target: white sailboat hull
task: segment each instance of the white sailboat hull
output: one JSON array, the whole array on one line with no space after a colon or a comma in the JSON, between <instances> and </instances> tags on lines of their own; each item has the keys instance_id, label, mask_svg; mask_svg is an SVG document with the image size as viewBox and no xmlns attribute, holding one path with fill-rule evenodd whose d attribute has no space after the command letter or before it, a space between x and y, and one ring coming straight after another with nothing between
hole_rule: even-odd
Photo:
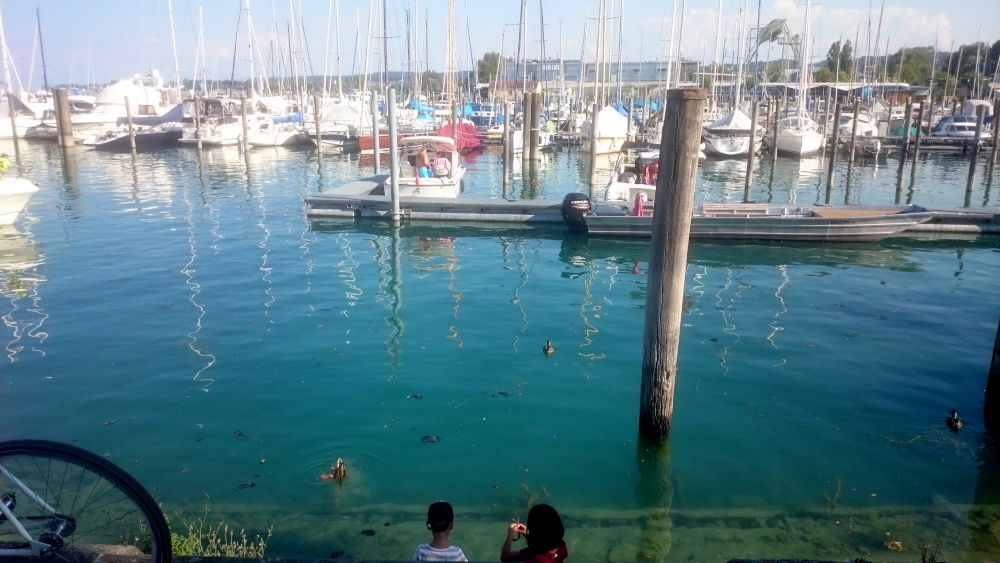
<instances>
[{"instance_id":1,"label":"white sailboat hull","mask_svg":"<svg viewBox=\"0 0 1000 563\"><path fill-rule=\"evenodd\" d=\"M802 156L817 153L822 147L823 138L821 134L815 131L797 130L779 130L776 140L777 150L781 153L797 156Z\"/></svg>"}]
</instances>

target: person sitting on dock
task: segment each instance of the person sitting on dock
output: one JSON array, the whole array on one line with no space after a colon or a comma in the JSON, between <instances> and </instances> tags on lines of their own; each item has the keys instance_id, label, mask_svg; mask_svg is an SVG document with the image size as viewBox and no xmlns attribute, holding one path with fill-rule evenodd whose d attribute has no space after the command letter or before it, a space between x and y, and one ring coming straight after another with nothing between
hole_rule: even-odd
<instances>
[{"instance_id":1,"label":"person sitting on dock","mask_svg":"<svg viewBox=\"0 0 1000 563\"><path fill-rule=\"evenodd\" d=\"M425 146L416 154L415 165L417 173L417 177L422 178L427 178L432 177L431 164L427 149Z\"/></svg>"}]
</instances>

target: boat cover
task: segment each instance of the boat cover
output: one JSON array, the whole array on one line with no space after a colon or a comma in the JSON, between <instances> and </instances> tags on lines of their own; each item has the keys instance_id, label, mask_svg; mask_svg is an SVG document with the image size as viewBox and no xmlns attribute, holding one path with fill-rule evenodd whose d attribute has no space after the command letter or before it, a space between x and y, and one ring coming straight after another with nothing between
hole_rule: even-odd
<instances>
[{"instance_id":1,"label":"boat cover","mask_svg":"<svg viewBox=\"0 0 1000 563\"><path fill-rule=\"evenodd\" d=\"M182 121L184 116L183 104L177 104L163 114L151 116L134 116L132 120L134 126L154 126L166 123L178 123ZM117 126L126 125L128 121L127 117L119 117L116 121Z\"/></svg>"},{"instance_id":2,"label":"boat cover","mask_svg":"<svg viewBox=\"0 0 1000 563\"><path fill-rule=\"evenodd\" d=\"M715 130L722 131L750 131L752 124L751 118L745 113L738 109L736 109L728 115L716 121L704 128L710 132Z\"/></svg>"}]
</instances>

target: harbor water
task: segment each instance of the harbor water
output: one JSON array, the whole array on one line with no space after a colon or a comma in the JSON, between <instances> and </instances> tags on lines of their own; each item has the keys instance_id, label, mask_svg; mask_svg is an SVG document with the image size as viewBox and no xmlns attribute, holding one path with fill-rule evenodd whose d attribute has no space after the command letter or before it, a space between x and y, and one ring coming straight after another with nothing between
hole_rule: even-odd
<instances>
[{"instance_id":1,"label":"harbor water","mask_svg":"<svg viewBox=\"0 0 1000 563\"><path fill-rule=\"evenodd\" d=\"M456 506L453 539L472 560L496 560L506 528L535 502L550 502L564 515L570 556L580 561L721 561L736 557L919 560L922 546L944 561L1000 559L1000 453L983 428L983 391L1000 313L1000 236L906 236L859 244L692 243L688 265L673 427L668 445L655 448L638 440L637 427L649 242L569 236L562 226L494 226L307 219L304 199L372 171L359 155L317 155L314 149L212 149L170 149L133 156L24 143L16 169L41 187L15 225L0 236L3 359L0 369L0 439L41 438L69 442L106 456L139 479L161 503L175 532L200 518L267 536L269 556L410 559L417 544L427 540L426 505L442 498ZM748 197L755 201L867 204L902 203L947 207L997 205L1000 192L983 162L969 191L967 159L923 153L898 177L898 161L838 163L832 189L826 189L826 160L761 159ZM505 192L499 150L470 155L465 196L560 199L568 192L587 191L586 159L566 147L514 176ZM745 162L708 160L699 165L698 201L743 201ZM341 483L322 477L341 457L350 475ZM954 434L944 422L954 408L967 424ZM557 350L550 356L541 351L547 339Z\"/></svg>"}]
</instances>

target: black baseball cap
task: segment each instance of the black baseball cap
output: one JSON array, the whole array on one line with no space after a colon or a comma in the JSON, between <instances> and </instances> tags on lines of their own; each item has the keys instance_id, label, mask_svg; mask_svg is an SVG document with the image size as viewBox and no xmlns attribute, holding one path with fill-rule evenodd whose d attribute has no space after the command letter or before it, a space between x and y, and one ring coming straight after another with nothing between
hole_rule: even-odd
<instances>
[{"instance_id":1,"label":"black baseball cap","mask_svg":"<svg viewBox=\"0 0 1000 563\"><path fill-rule=\"evenodd\" d=\"M429 506L427 516L427 528L434 532L441 532L447 530L454 520L454 513L451 504L445 501L436 501Z\"/></svg>"}]
</instances>

